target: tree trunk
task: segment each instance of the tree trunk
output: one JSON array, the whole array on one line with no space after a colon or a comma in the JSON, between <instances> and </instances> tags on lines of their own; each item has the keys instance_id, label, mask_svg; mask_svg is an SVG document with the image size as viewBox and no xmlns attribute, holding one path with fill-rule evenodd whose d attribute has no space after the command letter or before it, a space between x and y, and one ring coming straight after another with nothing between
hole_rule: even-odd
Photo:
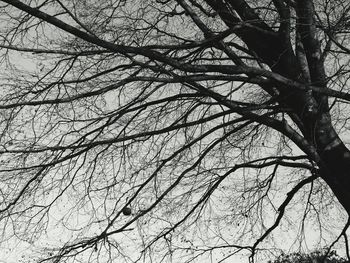
<instances>
[{"instance_id":1,"label":"tree trunk","mask_svg":"<svg viewBox=\"0 0 350 263\"><path fill-rule=\"evenodd\" d=\"M206 1L220 16L227 26L231 28L241 21L246 21L256 27L243 27L235 32L247 46L251 50L274 72L304 84L327 88L326 77L323 59L321 55L320 43L317 37L314 15L314 8L312 0L300 0L296 1L298 35L300 44L302 49L304 62L298 61L298 57L292 47L287 21L285 25L281 24L279 32L275 32L256 15L246 2L241 0L233 1L225 3L221 1ZM338 136L332 124L328 104L328 96L314 94L310 91L291 91L286 88L277 87L280 93L278 101L281 105L290 107L294 111L294 115L289 115L293 119L298 118L297 125L310 145L314 146L321 159L317 163L322 179L327 183L350 216L350 152ZM284 16L285 21L289 19L289 7L281 5L280 16ZM236 11L238 16L227 11L231 8Z\"/></svg>"}]
</instances>

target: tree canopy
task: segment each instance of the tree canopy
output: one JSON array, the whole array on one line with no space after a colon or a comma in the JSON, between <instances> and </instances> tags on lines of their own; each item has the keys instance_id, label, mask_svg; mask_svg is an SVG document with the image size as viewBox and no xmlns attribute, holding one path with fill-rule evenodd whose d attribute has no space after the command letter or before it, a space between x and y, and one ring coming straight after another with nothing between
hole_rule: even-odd
<instances>
[{"instance_id":1,"label":"tree canopy","mask_svg":"<svg viewBox=\"0 0 350 263\"><path fill-rule=\"evenodd\" d=\"M318 250L310 253L311 254L299 253L283 254L279 256L276 260L273 261L273 263L345 263L350 262L337 255L335 251L326 251ZM271 263L271 261L268 262Z\"/></svg>"},{"instance_id":2,"label":"tree canopy","mask_svg":"<svg viewBox=\"0 0 350 263\"><path fill-rule=\"evenodd\" d=\"M19 255L15 247L27 248L31 256L22 260L40 262L226 262L243 257L255 262L287 249L302 249L315 246L340 249L349 258L347 233L350 210L349 89L350 67L350 4L348 0L188 0L0 0L0 56L1 60L0 87L0 221L2 253L9 257Z\"/></svg>"}]
</instances>

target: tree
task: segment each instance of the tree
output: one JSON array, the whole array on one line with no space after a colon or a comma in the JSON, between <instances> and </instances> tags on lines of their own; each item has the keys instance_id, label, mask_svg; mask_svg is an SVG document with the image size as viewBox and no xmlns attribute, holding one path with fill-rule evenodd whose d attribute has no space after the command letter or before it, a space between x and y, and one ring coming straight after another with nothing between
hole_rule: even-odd
<instances>
[{"instance_id":1,"label":"tree","mask_svg":"<svg viewBox=\"0 0 350 263\"><path fill-rule=\"evenodd\" d=\"M1 0L1 147L1 199L0 216L3 246L28 243L34 259L51 262L156 262L225 261L239 255L249 255L251 262L268 253L289 247L301 247L312 242L306 236L311 231L319 233L318 244L330 247L339 246L348 251L347 231L350 209L350 152L347 147L349 132L349 112L350 4L345 0L134 0L99 1L95 0ZM274 233L284 233L291 236L281 245Z\"/></svg>"},{"instance_id":2,"label":"tree","mask_svg":"<svg viewBox=\"0 0 350 263\"><path fill-rule=\"evenodd\" d=\"M301 253L283 254L278 257L275 261L272 262L277 263L292 263L296 262L301 263L319 263L323 262L330 263L344 263L348 262L343 258L338 256L335 251L331 251L330 253L327 251L315 251L309 254Z\"/></svg>"}]
</instances>

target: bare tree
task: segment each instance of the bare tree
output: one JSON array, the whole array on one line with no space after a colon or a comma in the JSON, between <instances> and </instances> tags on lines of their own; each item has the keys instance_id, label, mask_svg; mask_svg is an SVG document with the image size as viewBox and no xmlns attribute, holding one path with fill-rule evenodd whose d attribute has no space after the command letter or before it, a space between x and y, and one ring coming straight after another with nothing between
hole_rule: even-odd
<instances>
[{"instance_id":1,"label":"bare tree","mask_svg":"<svg viewBox=\"0 0 350 263\"><path fill-rule=\"evenodd\" d=\"M346 0L111 0L107 1L87 0L1 0L1 67L0 216L3 248L18 243L31 249L32 259L42 262L166 262L225 262L239 255L247 255L252 262L277 249L302 248L309 242L307 228L318 234L317 245L331 247L344 247L349 259L347 231L350 211L350 152L347 147L349 133L350 23L350 3ZM273 233L286 234L283 242Z\"/></svg>"}]
</instances>

